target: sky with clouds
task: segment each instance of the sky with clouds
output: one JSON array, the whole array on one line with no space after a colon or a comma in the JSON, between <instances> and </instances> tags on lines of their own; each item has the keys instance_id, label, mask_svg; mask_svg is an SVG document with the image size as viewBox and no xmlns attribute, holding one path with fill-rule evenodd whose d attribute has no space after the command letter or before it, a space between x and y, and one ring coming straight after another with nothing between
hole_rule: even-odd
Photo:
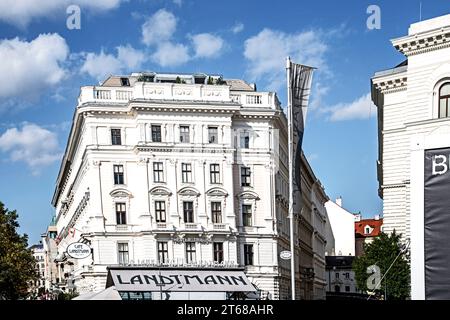
<instances>
[{"instance_id":1,"label":"sky with clouds","mask_svg":"<svg viewBox=\"0 0 450 320\"><path fill-rule=\"evenodd\" d=\"M221 73L225 78L241 78L257 84L258 90L276 91L284 106L286 100L284 59L289 55L293 61L317 67L304 138L304 150L317 176L322 182L330 198L343 197L344 207L369 217L382 212L382 203L377 194L376 166L377 154L377 133L376 110L370 100L370 77L377 71L393 67L403 61L403 56L395 51L389 40L406 34L409 24L419 21L419 0L373 1L358 0L340 1L269 1L143 0L1 0L0 5L0 73L3 77L0 88L0 199L9 209L18 209L22 231L30 235L30 242L37 242L55 212L50 203L61 159L67 140L80 86L96 84L110 74L125 74L136 71ZM448 0L423 1L422 15L424 19L449 13ZM368 5L377 4L381 10L381 30L369 30L366 25ZM69 29L65 23L72 12L68 7L76 4L81 10L81 29Z\"/></svg>"}]
</instances>

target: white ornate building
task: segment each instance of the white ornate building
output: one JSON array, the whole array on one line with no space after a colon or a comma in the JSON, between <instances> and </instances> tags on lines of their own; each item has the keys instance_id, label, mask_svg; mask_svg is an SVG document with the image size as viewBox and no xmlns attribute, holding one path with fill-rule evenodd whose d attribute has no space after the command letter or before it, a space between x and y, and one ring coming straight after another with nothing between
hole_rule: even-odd
<instances>
[{"instance_id":1,"label":"white ornate building","mask_svg":"<svg viewBox=\"0 0 450 320\"><path fill-rule=\"evenodd\" d=\"M409 29L408 35L392 40L393 47L408 58L405 62L392 69L376 73L372 79L372 98L378 109L379 154L378 165L379 194L383 199L384 231L402 233L405 240L411 238L411 271L412 299L425 299L424 206L424 152L429 149L449 148L450 141L450 15L446 15L412 24ZM448 241L442 237L439 243L434 243L434 247L439 247Z\"/></svg>"},{"instance_id":2,"label":"white ornate building","mask_svg":"<svg viewBox=\"0 0 450 320\"><path fill-rule=\"evenodd\" d=\"M61 166L52 202L55 207L60 267L69 270L70 279L80 293L103 290L105 286L107 267L127 264L217 262L233 263L245 267L246 274L262 293L272 299L289 299L289 261L279 259L280 252L289 249L287 210L287 175L286 120L275 93L256 91L255 85L250 85L241 80L223 80L218 76L175 74L135 73L129 76L111 76L99 86L82 87L64 157ZM312 222L310 212L306 210L311 233L309 240L312 261L305 266L319 270L311 288L325 286L324 240L323 231L327 216L322 204L328 199L319 182L314 178L310 191L316 195L308 203L308 210L314 210L316 219L321 218L320 222ZM65 255L66 246L75 241L86 242L93 251L88 258L76 260ZM308 298L302 294L297 290L299 298ZM302 276L298 273L298 289Z\"/></svg>"}]
</instances>

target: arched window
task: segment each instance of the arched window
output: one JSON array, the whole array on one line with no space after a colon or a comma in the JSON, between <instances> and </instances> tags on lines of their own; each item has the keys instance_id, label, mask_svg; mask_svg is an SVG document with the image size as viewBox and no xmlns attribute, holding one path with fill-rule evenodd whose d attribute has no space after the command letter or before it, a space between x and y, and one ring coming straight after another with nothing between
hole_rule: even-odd
<instances>
[{"instance_id":1,"label":"arched window","mask_svg":"<svg viewBox=\"0 0 450 320\"><path fill-rule=\"evenodd\" d=\"M450 82L446 82L440 87L439 92L439 118L441 118L450 117Z\"/></svg>"}]
</instances>

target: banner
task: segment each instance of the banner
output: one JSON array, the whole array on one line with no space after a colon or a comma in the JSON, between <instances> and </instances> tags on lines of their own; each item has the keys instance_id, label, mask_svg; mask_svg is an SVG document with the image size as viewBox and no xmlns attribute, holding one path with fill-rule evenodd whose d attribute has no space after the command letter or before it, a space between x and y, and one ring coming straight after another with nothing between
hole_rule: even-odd
<instances>
[{"instance_id":1,"label":"banner","mask_svg":"<svg viewBox=\"0 0 450 320\"><path fill-rule=\"evenodd\" d=\"M304 124L311 90L312 76L314 68L290 62L290 94L292 101L292 109L293 143L293 153L294 175L293 188L295 205L294 206L294 214L300 214L301 206L301 161L302 145L304 130Z\"/></svg>"},{"instance_id":2,"label":"banner","mask_svg":"<svg viewBox=\"0 0 450 320\"><path fill-rule=\"evenodd\" d=\"M425 299L435 300L450 299L450 175L449 166L450 148L425 150L424 183L424 225L425 283Z\"/></svg>"}]
</instances>

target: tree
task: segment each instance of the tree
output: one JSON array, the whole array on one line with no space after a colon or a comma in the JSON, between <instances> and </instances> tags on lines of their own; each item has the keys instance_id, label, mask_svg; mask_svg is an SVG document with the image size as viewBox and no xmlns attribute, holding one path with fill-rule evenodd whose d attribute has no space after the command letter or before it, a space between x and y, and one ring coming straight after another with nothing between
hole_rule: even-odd
<instances>
[{"instance_id":1,"label":"tree","mask_svg":"<svg viewBox=\"0 0 450 320\"><path fill-rule=\"evenodd\" d=\"M10 299L14 300L28 297L28 286L30 282L38 279L35 267L36 262L30 249L28 249L28 236L25 234L21 236L16 232L19 225L17 221L18 215L16 211L9 211L0 201L0 299Z\"/></svg>"},{"instance_id":2,"label":"tree","mask_svg":"<svg viewBox=\"0 0 450 320\"><path fill-rule=\"evenodd\" d=\"M381 233L379 237L375 238L373 242L364 245L364 255L355 259L353 263L357 285L360 290L374 292L379 296L387 294L387 299L392 300L402 300L407 299L410 295L410 266L408 253L401 241L401 234L396 234L395 231L391 234ZM368 274L368 266L377 265L380 269L380 273L378 277L370 272ZM373 290L367 286L369 276L369 281L375 279L375 285L382 279L381 284L377 289ZM382 277L392 264L392 266L383 279Z\"/></svg>"}]
</instances>

